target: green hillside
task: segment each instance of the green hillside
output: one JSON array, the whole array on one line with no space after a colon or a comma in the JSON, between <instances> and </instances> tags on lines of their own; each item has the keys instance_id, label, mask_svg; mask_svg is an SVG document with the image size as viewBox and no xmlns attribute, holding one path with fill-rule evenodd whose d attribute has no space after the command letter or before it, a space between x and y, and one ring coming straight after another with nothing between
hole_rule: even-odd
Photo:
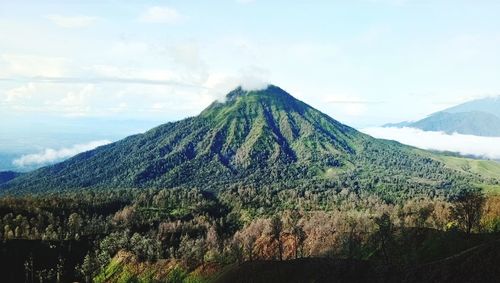
<instances>
[{"instance_id":1,"label":"green hillside","mask_svg":"<svg viewBox=\"0 0 500 283\"><path fill-rule=\"evenodd\" d=\"M198 116L159 126L143 134L131 136L117 142L78 155L64 162L43 168L22 176L2 186L3 192L12 193L55 191L84 188L183 187L216 190L230 186L268 186L286 188L296 187L345 188L372 190L389 198L406 197L433 191L443 192L457 182L465 182L477 177L451 166L445 166L442 161L398 143L375 139L341 123L300 101L276 86L270 86L263 90L248 91L238 88L228 94L225 102L214 102Z\"/></svg>"},{"instance_id":2,"label":"green hillside","mask_svg":"<svg viewBox=\"0 0 500 283\"><path fill-rule=\"evenodd\" d=\"M448 166L456 170L466 172L471 172L480 175L485 178L489 178L500 179L500 163L495 161L488 160L474 159L459 157L452 156L448 156L443 154L444 155L435 155L435 158L443 162Z\"/></svg>"}]
</instances>

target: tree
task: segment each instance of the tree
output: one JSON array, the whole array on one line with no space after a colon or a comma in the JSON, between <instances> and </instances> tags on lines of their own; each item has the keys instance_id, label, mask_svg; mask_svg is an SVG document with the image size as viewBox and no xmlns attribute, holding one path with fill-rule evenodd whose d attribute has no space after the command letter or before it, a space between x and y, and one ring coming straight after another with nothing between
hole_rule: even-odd
<instances>
[{"instance_id":1,"label":"tree","mask_svg":"<svg viewBox=\"0 0 500 283\"><path fill-rule=\"evenodd\" d=\"M73 237L76 239L78 239L81 226L82 226L82 221L83 223L81 216L77 213L73 213L69 216L68 220L68 224L71 235Z\"/></svg>"},{"instance_id":2,"label":"tree","mask_svg":"<svg viewBox=\"0 0 500 283\"><path fill-rule=\"evenodd\" d=\"M386 264L389 264L389 258L388 249L390 244L392 240L393 226L390 216L385 211L381 216L375 219L375 223L378 227L378 231L374 235L376 239L379 242Z\"/></svg>"},{"instance_id":3,"label":"tree","mask_svg":"<svg viewBox=\"0 0 500 283\"><path fill-rule=\"evenodd\" d=\"M293 236L294 242L294 258L298 258L299 247L301 247L305 239L305 234L302 225L299 223L302 217L301 213L297 210L293 210L284 212L284 225L286 230Z\"/></svg>"},{"instance_id":4,"label":"tree","mask_svg":"<svg viewBox=\"0 0 500 283\"><path fill-rule=\"evenodd\" d=\"M56 267L56 282L58 283L62 282L62 278L64 271L64 258L60 255L58 259L58 261Z\"/></svg>"},{"instance_id":5,"label":"tree","mask_svg":"<svg viewBox=\"0 0 500 283\"><path fill-rule=\"evenodd\" d=\"M126 206L121 210L115 213L115 214L113 218L114 223L121 225L121 224L127 226L125 227L129 227L133 226L136 221L137 216L136 214L136 210L134 206Z\"/></svg>"},{"instance_id":6,"label":"tree","mask_svg":"<svg viewBox=\"0 0 500 283\"><path fill-rule=\"evenodd\" d=\"M229 245L229 249L230 255L232 255L236 260L238 264L241 264L243 262L244 256L243 247L240 240L236 237L235 237L230 241Z\"/></svg>"},{"instance_id":7,"label":"tree","mask_svg":"<svg viewBox=\"0 0 500 283\"><path fill-rule=\"evenodd\" d=\"M281 239L281 235L283 228L283 223L279 216L276 216L272 217L267 228L266 234L270 237L271 242L275 242L277 244L278 248L278 259L281 261L283 257L283 244Z\"/></svg>"},{"instance_id":8,"label":"tree","mask_svg":"<svg viewBox=\"0 0 500 283\"><path fill-rule=\"evenodd\" d=\"M344 241L346 245L347 252L348 258L352 259L354 256L355 252L359 246L361 241L361 238L357 230L358 228L358 220L353 217L349 217L346 221L346 225L347 231L343 231L345 232L344 237Z\"/></svg>"},{"instance_id":9,"label":"tree","mask_svg":"<svg viewBox=\"0 0 500 283\"><path fill-rule=\"evenodd\" d=\"M474 188L468 188L461 191L456 195L452 198L453 204L451 209L453 217L464 230L467 234L471 233L472 229L478 226L480 222L484 204L485 204L485 198L483 194L480 189Z\"/></svg>"},{"instance_id":10,"label":"tree","mask_svg":"<svg viewBox=\"0 0 500 283\"><path fill-rule=\"evenodd\" d=\"M160 245L156 240L143 236L138 233L134 233L130 240L130 248L133 253L141 260L153 260L157 258L159 253Z\"/></svg>"},{"instance_id":11,"label":"tree","mask_svg":"<svg viewBox=\"0 0 500 283\"><path fill-rule=\"evenodd\" d=\"M255 250L257 243L257 239L261 238L268 226L269 219L264 219L260 218L253 221L241 230L236 232L233 237L234 241L240 245L244 254L246 255L249 261L253 261L255 254Z\"/></svg>"},{"instance_id":12,"label":"tree","mask_svg":"<svg viewBox=\"0 0 500 283\"><path fill-rule=\"evenodd\" d=\"M216 227L215 225L211 225L208 229L206 235L206 239L205 239L207 251L209 254L211 258L215 255L219 254L221 244L220 241L219 236L217 232Z\"/></svg>"},{"instance_id":13,"label":"tree","mask_svg":"<svg viewBox=\"0 0 500 283\"><path fill-rule=\"evenodd\" d=\"M13 239L14 237L14 233L11 228L10 225L5 225L4 230L4 238L8 240L9 239Z\"/></svg>"},{"instance_id":14,"label":"tree","mask_svg":"<svg viewBox=\"0 0 500 283\"><path fill-rule=\"evenodd\" d=\"M25 273L25 282L34 282L34 263L33 256L31 253L29 257L24 263Z\"/></svg>"},{"instance_id":15,"label":"tree","mask_svg":"<svg viewBox=\"0 0 500 283\"><path fill-rule=\"evenodd\" d=\"M93 277L96 275L98 270L99 270L99 266L94 255L89 252L84 258L83 263L79 266L76 267L76 269L84 278L86 283L88 283L92 282Z\"/></svg>"}]
</instances>

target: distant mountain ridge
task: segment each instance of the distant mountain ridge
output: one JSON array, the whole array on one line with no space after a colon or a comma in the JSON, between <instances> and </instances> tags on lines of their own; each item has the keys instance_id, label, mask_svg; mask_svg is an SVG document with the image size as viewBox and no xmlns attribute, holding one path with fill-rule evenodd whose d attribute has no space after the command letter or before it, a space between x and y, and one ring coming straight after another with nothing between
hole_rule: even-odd
<instances>
[{"instance_id":1,"label":"distant mountain ridge","mask_svg":"<svg viewBox=\"0 0 500 283\"><path fill-rule=\"evenodd\" d=\"M148 131L80 154L63 162L42 168L19 177L1 186L2 193L26 193L86 188L177 187L197 188L214 191L235 186L276 186L282 188L302 187L310 189L317 187L345 188L374 190L392 196L399 194L411 195L415 193L449 188L453 182L465 178L463 174L447 167L431 154L394 142L375 139L337 121L295 98L280 88L270 84L266 89L250 91L238 88L229 93L224 102L214 102L197 116L159 126Z\"/></svg>"},{"instance_id":2,"label":"distant mountain ridge","mask_svg":"<svg viewBox=\"0 0 500 283\"><path fill-rule=\"evenodd\" d=\"M0 184L2 184L12 180L22 175L23 173L16 172L12 171L1 171L0 174Z\"/></svg>"},{"instance_id":3,"label":"distant mountain ridge","mask_svg":"<svg viewBox=\"0 0 500 283\"><path fill-rule=\"evenodd\" d=\"M480 99L472 100L444 110L444 112L452 113L465 112L483 112L491 114L500 117L500 96L496 96L492 97L488 97Z\"/></svg>"},{"instance_id":4,"label":"distant mountain ridge","mask_svg":"<svg viewBox=\"0 0 500 283\"><path fill-rule=\"evenodd\" d=\"M408 127L417 128L426 131L440 131L448 134L457 133L471 135L493 137L500 137L500 97L491 97L472 101L461 104L430 115L424 119L413 122L404 121L406 122L387 124L383 127Z\"/></svg>"}]
</instances>

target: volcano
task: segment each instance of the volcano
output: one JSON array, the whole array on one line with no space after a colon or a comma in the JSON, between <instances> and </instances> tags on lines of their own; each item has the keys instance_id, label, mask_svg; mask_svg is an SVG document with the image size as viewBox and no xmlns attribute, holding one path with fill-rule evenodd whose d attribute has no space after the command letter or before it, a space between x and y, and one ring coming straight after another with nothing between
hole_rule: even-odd
<instances>
[{"instance_id":1,"label":"volcano","mask_svg":"<svg viewBox=\"0 0 500 283\"><path fill-rule=\"evenodd\" d=\"M212 191L241 186L256 188L266 186L286 188L296 187L376 190L380 192L413 194L423 190L436 190L448 188L452 180L460 179L462 175L447 167L430 153L389 141L375 139L341 123L292 96L277 86L270 85L262 90L245 90L240 87L228 93L224 102L215 101L197 116L161 125L146 132L80 154L60 163L45 167L19 177L1 186L3 193L41 192L91 188L160 188L189 187Z\"/></svg>"}]
</instances>

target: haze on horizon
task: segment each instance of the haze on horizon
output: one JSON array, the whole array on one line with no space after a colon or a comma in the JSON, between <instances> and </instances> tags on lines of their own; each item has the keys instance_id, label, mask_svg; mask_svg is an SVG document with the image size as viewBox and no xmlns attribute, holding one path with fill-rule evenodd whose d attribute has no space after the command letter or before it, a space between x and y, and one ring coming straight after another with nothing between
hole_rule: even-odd
<instances>
[{"instance_id":1,"label":"haze on horizon","mask_svg":"<svg viewBox=\"0 0 500 283\"><path fill-rule=\"evenodd\" d=\"M99 140L115 139L126 134L144 130L156 124L195 115L212 102L239 84L252 87L268 82L280 86L296 97L344 123L359 128L373 127L390 122L419 119L431 113L474 98L500 95L499 69L500 21L497 16L500 3L491 1L477 2L457 1L374 0L295 2L283 1L230 0L209 2L163 1L122 2L118 1L87 1L78 3L73 1L3 1L0 11L0 71L1 151L20 140L30 144L31 132L42 132L46 135L69 128L78 120L89 137L77 143L81 136L52 141L42 136L38 153L47 147L62 148ZM93 134L89 126L100 125L94 121L109 121L104 132L112 132L116 125L122 124L121 132L110 136ZM32 129L29 125L45 120L40 128ZM129 127L122 121L145 121Z\"/></svg>"}]
</instances>

